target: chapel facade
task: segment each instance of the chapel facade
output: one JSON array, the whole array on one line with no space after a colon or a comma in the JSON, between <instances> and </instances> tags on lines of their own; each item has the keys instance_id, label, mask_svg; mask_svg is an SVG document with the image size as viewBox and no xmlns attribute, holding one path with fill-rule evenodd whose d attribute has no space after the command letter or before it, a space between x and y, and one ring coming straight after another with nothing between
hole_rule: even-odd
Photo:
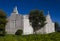
<instances>
[{"instance_id":1,"label":"chapel facade","mask_svg":"<svg viewBox=\"0 0 60 41\"><path fill-rule=\"evenodd\" d=\"M15 34L18 29L24 30L23 31L23 35L32 34L33 34L33 29L29 22L28 16L29 17L28 15L22 15L18 13L17 7L15 7L13 11L9 17L7 18L8 22L7 22L6 26L5 30L6 28L6 33L9 34ZM54 23L52 21L50 17L49 12L48 13L47 17L46 15L46 20L47 24L42 28L36 31L37 34L42 33L40 34L45 34L55 32L55 30Z\"/></svg>"}]
</instances>

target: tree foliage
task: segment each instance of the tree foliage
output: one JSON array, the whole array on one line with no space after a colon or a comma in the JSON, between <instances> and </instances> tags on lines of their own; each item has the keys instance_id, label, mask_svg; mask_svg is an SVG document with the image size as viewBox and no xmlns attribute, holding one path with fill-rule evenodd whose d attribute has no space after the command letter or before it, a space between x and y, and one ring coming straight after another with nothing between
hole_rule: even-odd
<instances>
[{"instance_id":1,"label":"tree foliage","mask_svg":"<svg viewBox=\"0 0 60 41\"><path fill-rule=\"evenodd\" d=\"M15 35L22 35L23 31L19 29L19 30L16 31Z\"/></svg>"},{"instance_id":2,"label":"tree foliage","mask_svg":"<svg viewBox=\"0 0 60 41\"><path fill-rule=\"evenodd\" d=\"M34 30L34 32L42 27L44 27L46 23L45 24L46 19L44 15L42 10L38 11L40 10L32 10L29 15L29 19L30 23Z\"/></svg>"},{"instance_id":3,"label":"tree foliage","mask_svg":"<svg viewBox=\"0 0 60 41\"><path fill-rule=\"evenodd\" d=\"M4 11L0 10L0 35L5 35L5 26L7 22L6 17L7 19L6 13Z\"/></svg>"}]
</instances>

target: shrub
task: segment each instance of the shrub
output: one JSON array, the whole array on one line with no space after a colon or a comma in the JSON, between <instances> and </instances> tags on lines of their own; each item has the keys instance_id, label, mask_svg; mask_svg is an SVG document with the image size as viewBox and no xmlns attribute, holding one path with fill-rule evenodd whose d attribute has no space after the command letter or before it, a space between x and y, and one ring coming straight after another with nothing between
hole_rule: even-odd
<instances>
[{"instance_id":1,"label":"shrub","mask_svg":"<svg viewBox=\"0 0 60 41\"><path fill-rule=\"evenodd\" d=\"M56 33L44 34L37 34L25 35L18 36L10 34L5 35L7 36L1 37L0 35L0 41L60 41L60 33L58 32L54 32Z\"/></svg>"},{"instance_id":2,"label":"shrub","mask_svg":"<svg viewBox=\"0 0 60 41\"><path fill-rule=\"evenodd\" d=\"M23 31L19 29L19 30L16 31L15 35L22 35Z\"/></svg>"},{"instance_id":3,"label":"shrub","mask_svg":"<svg viewBox=\"0 0 60 41\"><path fill-rule=\"evenodd\" d=\"M0 29L0 36L5 36L6 34L6 32L2 29Z\"/></svg>"}]
</instances>

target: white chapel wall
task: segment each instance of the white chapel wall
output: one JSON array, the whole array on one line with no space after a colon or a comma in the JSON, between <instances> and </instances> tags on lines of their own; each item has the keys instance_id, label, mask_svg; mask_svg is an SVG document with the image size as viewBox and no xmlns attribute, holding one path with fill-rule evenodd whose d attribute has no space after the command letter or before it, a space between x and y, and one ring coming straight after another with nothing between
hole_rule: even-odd
<instances>
[{"instance_id":1,"label":"white chapel wall","mask_svg":"<svg viewBox=\"0 0 60 41\"><path fill-rule=\"evenodd\" d=\"M24 17L23 22L23 27L24 25L23 32L24 35L29 34L33 34L33 28L30 26L28 16L26 15L22 16Z\"/></svg>"}]
</instances>

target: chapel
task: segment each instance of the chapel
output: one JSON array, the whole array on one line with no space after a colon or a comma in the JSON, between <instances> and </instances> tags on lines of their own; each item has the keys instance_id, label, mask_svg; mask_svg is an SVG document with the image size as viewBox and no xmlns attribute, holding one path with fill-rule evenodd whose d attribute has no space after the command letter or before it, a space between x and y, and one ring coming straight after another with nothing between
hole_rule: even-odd
<instances>
[{"instance_id":1,"label":"chapel","mask_svg":"<svg viewBox=\"0 0 60 41\"><path fill-rule=\"evenodd\" d=\"M23 15L18 12L17 5L13 10L13 11L9 17L7 19L8 21L5 28L6 29L6 33L9 34L15 34L18 29L24 30L23 31L23 35L33 34L34 33L33 30L32 26L30 25L29 21L28 17L29 19L29 15ZM47 24L42 28L36 31L37 34L45 34L55 32L55 30L54 23L53 23L49 13L49 10L48 13L46 17L46 20Z\"/></svg>"}]
</instances>

